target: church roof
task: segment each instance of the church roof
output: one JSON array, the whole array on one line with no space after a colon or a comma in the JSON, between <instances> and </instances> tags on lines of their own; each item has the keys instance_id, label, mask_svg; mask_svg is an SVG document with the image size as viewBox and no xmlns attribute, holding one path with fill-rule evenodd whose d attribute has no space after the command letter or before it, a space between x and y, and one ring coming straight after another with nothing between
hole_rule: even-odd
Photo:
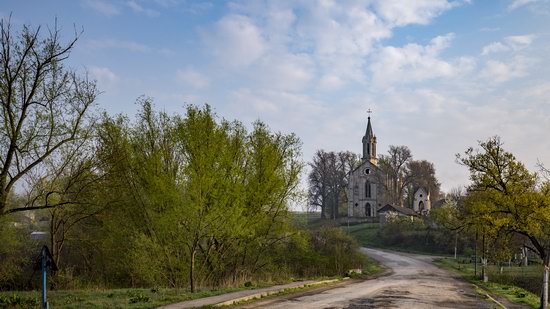
<instances>
[{"instance_id":1,"label":"church roof","mask_svg":"<svg viewBox=\"0 0 550 309\"><path fill-rule=\"evenodd\" d=\"M368 118L368 122L366 132L365 137L369 138L374 137L374 133L373 132L371 123L370 119L370 115Z\"/></svg>"},{"instance_id":2,"label":"church roof","mask_svg":"<svg viewBox=\"0 0 550 309\"><path fill-rule=\"evenodd\" d=\"M382 173L383 171L381 168L371 162L367 160L362 162L348 173L352 174L354 173L359 169L365 167L365 165L370 165L368 166L376 170L377 173Z\"/></svg>"},{"instance_id":3,"label":"church roof","mask_svg":"<svg viewBox=\"0 0 550 309\"><path fill-rule=\"evenodd\" d=\"M394 206L389 204L386 204L386 205L379 209L378 212L379 213L390 211L392 211L400 213L406 215L412 216L416 216L418 214L412 210L413 209L398 206Z\"/></svg>"}]
</instances>

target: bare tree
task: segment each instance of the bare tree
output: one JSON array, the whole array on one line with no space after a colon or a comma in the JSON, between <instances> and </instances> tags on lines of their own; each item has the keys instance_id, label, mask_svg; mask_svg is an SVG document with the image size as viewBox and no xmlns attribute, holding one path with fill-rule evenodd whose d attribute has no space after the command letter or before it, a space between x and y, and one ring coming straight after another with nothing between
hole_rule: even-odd
<instances>
[{"instance_id":1,"label":"bare tree","mask_svg":"<svg viewBox=\"0 0 550 309\"><path fill-rule=\"evenodd\" d=\"M406 146L397 146L391 145L388 151L388 155L381 155L379 159L379 167L382 169L383 173L379 174L379 183L383 185L387 196L386 195L387 202L402 206L403 204L404 192L405 188L409 185L412 180L412 176L409 171L408 166L409 163L412 159L412 155L410 149Z\"/></svg>"},{"instance_id":2,"label":"bare tree","mask_svg":"<svg viewBox=\"0 0 550 309\"><path fill-rule=\"evenodd\" d=\"M406 189L406 194L409 204L412 204L414 197L415 192L420 188L425 188L429 192L431 200L435 201L439 200L440 196L440 184L435 174L435 169L434 164L428 161L424 160L411 160L408 164L407 169L408 177L410 181Z\"/></svg>"},{"instance_id":3,"label":"bare tree","mask_svg":"<svg viewBox=\"0 0 550 309\"><path fill-rule=\"evenodd\" d=\"M61 149L75 142L88 137L89 120L90 109L98 94L95 82L88 80L87 76L81 77L75 72L63 67L63 62L68 58L78 39L78 33L72 39L65 43L61 41L59 28L55 25L53 29L48 29L45 39L41 35L41 28L33 29L29 26L23 26L20 32L14 34L9 20L1 19L0 24L0 103L1 107L0 120L2 127L0 131L0 216L10 213L21 211L56 207L58 203L46 197L46 203L39 205L26 205L22 207L9 207L7 201L10 193L18 183L31 173L35 175L53 171L44 164L49 158L59 170L66 166Z\"/></svg>"},{"instance_id":4,"label":"bare tree","mask_svg":"<svg viewBox=\"0 0 550 309\"><path fill-rule=\"evenodd\" d=\"M311 171L308 178L309 182L309 199L312 206L321 207L321 216L324 218L329 217L333 220L339 216L338 209L341 204L348 201L344 200L347 196L344 192L347 187L349 179L349 172L356 167L359 161L358 155L348 151L335 153L336 152L326 152L323 150L318 150L315 154L312 162L310 163Z\"/></svg>"}]
</instances>

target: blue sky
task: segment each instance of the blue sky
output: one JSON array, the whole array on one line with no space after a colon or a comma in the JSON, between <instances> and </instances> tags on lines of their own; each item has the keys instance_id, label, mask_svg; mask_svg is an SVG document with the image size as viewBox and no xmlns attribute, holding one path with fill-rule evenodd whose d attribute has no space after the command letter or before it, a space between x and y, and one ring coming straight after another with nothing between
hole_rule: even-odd
<instances>
[{"instance_id":1,"label":"blue sky","mask_svg":"<svg viewBox=\"0 0 550 309\"><path fill-rule=\"evenodd\" d=\"M453 0L259 1L95 0L46 1L40 0L5 0L0 3L0 14L4 17L11 15L15 29L24 24L51 26L56 17L67 39L73 34L73 25L84 31L69 61L73 68L90 74L98 83L103 92L98 101L99 107L113 114L121 112L132 114L136 111L135 99L142 95L153 97L157 107L170 112L183 112L183 105L209 103L222 118L242 120L246 125L260 118L277 131L294 132L302 139L304 160L309 161L316 149L360 151L366 125L367 109L373 109L373 127L379 143L379 152L385 153L389 145L408 145L416 159L426 159L434 163L444 191L468 183L467 169L455 163L455 154L493 135L501 135L506 147L533 171L538 160L550 164L550 68L550 2L546 0Z\"/></svg>"}]
</instances>

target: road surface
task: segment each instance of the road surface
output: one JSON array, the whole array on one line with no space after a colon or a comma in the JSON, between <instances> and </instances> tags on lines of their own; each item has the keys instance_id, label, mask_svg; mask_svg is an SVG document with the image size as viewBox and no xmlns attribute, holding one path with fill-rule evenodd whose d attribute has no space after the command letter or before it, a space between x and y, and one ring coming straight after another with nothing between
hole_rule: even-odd
<instances>
[{"instance_id":1,"label":"road surface","mask_svg":"<svg viewBox=\"0 0 550 309\"><path fill-rule=\"evenodd\" d=\"M363 308L494 308L496 304L486 301L485 297L476 293L472 285L460 279L455 274L432 265L430 257L363 248L364 252L393 271L390 275L371 280L361 281L326 289L295 294L255 302L239 307L243 308L346 308L350 309Z\"/></svg>"}]
</instances>

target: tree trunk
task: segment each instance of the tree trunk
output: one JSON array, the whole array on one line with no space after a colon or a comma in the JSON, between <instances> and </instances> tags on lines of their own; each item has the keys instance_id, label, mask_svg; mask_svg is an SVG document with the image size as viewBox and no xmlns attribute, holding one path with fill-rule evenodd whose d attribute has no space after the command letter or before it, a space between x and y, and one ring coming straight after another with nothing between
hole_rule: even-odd
<instances>
[{"instance_id":1,"label":"tree trunk","mask_svg":"<svg viewBox=\"0 0 550 309\"><path fill-rule=\"evenodd\" d=\"M189 267L190 267L189 271L189 275L190 287L191 293L193 293L195 292L194 273L195 259L196 251L196 246L193 246L192 250L191 251L191 256L190 263Z\"/></svg>"},{"instance_id":2,"label":"tree trunk","mask_svg":"<svg viewBox=\"0 0 550 309\"><path fill-rule=\"evenodd\" d=\"M321 214L321 218L325 219L326 217L326 207L327 207L326 203L326 199L324 198L322 199Z\"/></svg>"},{"instance_id":3,"label":"tree trunk","mask_svg":"<svg viewBox=\"0 0 550 309\"><path fill-rule=\"evenodd\" d=\"M5 179L1 179L0 182L0 216L2 216L6 210L7 202L7 197L8 195L4 188L6 183Z\"/></svg>"}]
</instances>

